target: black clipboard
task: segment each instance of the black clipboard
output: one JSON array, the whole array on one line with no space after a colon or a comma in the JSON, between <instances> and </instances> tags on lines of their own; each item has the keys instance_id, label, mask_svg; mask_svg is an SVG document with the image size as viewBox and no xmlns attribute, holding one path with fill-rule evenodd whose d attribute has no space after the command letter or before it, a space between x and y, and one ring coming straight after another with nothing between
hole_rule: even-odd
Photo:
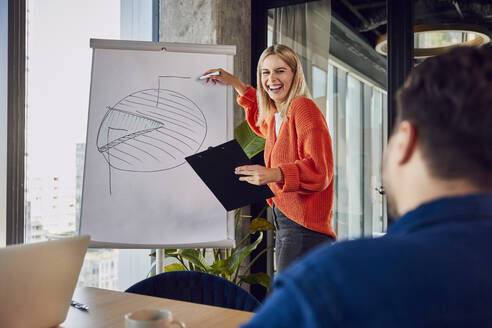
<instances>
[{"instance_id":1,"label":"black clipboard","mask_svg":"<svg viewBox=\"0 0 492 328\"><path fill-rule=\"evenodd\" d=\"M185 158L190 165L224 207L228 211L229 211L263 200L274 197L274 195L267 185L260 186L254 185L244 181L239 181L239 176L234 173L235 168L242 165L249 165L251 162L237 141L234 139L220 145L208 149Z\"/></svg>"}]
</instances>

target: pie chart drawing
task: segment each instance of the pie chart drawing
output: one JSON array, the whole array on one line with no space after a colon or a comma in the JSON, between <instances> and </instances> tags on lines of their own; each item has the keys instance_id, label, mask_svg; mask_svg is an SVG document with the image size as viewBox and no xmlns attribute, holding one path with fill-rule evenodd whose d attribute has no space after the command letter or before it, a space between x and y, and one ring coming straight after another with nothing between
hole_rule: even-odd
<instances>
[{"instance_id":1,"label":"pie chart drawing","mask_svg":"<svg viewBox=\"0 0 492 328\"><path fill-rule=\"evenodd\" d=\"M185 157L196 153L204 142L207 132L207 124L205 116L199 107L187 97L175 91L164 89L145 89L131 94L118 101L114 106L108 106L107 111L100 124L97 136L97 148L108 164L110 168L123 171L138 172L154 172L168 170L179 166L185 163Z\"/></svg>"}]
</instances>

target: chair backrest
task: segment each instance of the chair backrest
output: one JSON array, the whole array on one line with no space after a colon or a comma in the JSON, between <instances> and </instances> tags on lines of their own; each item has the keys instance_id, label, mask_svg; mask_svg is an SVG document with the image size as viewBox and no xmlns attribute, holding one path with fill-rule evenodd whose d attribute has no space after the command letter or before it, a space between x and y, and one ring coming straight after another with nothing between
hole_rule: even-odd
<instances>
[{"instance_id":1,"label":"chair backrest","mask_svg":"<svg viewBox=\"0 0 492 328\"><path fill-rule=\"evenodd\" d=\"M223 278L213 275L205 273L193 271L173 271L154 276L141 281L128 288L126 292L172 299L222 307L239 310L249 311L253 311L261 304L254 296L235 284Z\"/></svg>"}]
</instances>

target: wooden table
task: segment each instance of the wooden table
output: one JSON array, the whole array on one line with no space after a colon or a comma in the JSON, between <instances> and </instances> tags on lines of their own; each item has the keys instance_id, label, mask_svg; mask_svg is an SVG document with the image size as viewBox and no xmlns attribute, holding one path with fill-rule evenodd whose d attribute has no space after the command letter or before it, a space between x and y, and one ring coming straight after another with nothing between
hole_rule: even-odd
<instances>
[{"instance_id":1,"label":"wooden table","mask_svg":"<svg viewBox=\"0 0 492 328\"><path fill-rule=\"evenodd\" d=\"M170 310L173 314L174 318L184 322L187 328L191 328L198 327L202 328L237 327L241 324L246 322L254 313L248 312L173 300L169 299L146 296L95 288L85 287L76 290L74 295L73 300L89 305L89 311L87 312L70 307L66 321L59 326L65 328L87 327L95 328L100 327L109 328L113 327L124 328L124 315L129 312L135 311L140 309L155 308L161 308Z\"/></svg>"}]
</instances>

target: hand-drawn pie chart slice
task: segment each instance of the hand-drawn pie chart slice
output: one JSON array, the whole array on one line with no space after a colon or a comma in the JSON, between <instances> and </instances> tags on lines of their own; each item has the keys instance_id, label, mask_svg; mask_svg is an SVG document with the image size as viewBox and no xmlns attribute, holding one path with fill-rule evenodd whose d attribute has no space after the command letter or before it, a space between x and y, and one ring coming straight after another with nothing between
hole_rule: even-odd
<instances>
[{"instance_id":1,"label":"hand-drawn pie chart slice","mask_svg":"<svg viewBox=\"0 0 492 328\"><path fill-rule=\"evenodd\" d=\"M207 125L206 120L201 110L193 101L181 94L174 91L163 89L145 89L131 94L117 102L114 106L108 108L99 128L97 139L97 148L111 167L119 170L139 172L152 172L166 170L179 166L185 162L184 158L197 152L203 143L207 132Z\"/></svg>"}]
</instances>

